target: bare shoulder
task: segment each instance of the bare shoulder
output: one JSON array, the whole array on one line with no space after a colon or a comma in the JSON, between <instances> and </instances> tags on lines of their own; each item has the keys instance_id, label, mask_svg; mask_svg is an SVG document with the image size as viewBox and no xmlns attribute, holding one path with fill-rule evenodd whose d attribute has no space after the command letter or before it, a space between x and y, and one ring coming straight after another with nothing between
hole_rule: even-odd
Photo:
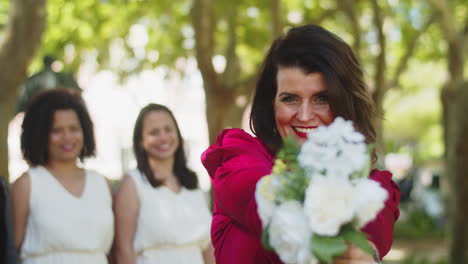
<instances>
[{"instance_id":1,"label":"bare shoulder","mask_svg":"<svg viewBox=\"0 0 468 264\"><path fill-rule=\"evenodd\" d=\"M30 175L26 172L25 172L13 183L11 191L11 198L14 209L18 209L27 212L27 210L31 194L31 184Z\"/></svg>"},{"instance_id":2,"label":"bare shoulder","mask_svg":"<svg viewBox=\"0 0 468 264\"><path fill-rule=\"evenodd\" d=\"M30 176L28 172L25 172L13 183L12 188L12 192L15 193L23 194L25 193L29 193L30 189Z\"/></svg>"},{"instance_id":3,"label":"bare shoulder","mask_svg":"<svg viewBox=\"0 0 468 264\"><path fill-rule=\"evenodd\" d=\"M115 195L115 199L114 208L118 209L121 208L128 208L126 209L135 208L139 208L139 200L135 184L131 176L127 175L124 175Z\"/></svg>"},{"instance_id":4,"label":"bare shoulder","mask_svg":"<svg viewBox=\"0 0 468 264\"><path fill-rule=\"evenodd\" d=\"M134 181L130 175L128 174L124 174L122 177L122 179L119 187L124 188L129 188L129 186L131 186L135 187L135 185Z\"/></svg>"},{"instance_id":5,"label":"bare shoulder","mask_svg":"<svg viewBox=\"0 0 468 264\"><path fill-rule=\"evenodd\" d=\"M27 220L29 213L29 203L31 194L30 193L31 181L29 173L26 172L21 175L14 183L12 187L11 199L12 201L12 212L14 224L15 241L15 245L18 250L21 248L21 244L23 243Z\"/></svg>"},{"instance_id":6,"label":"bare shoulder","mask_svg":"<svg viewBox=\"0 0 468 264\"><path fill-rule=\"evenodd\" d=\"M126 174L124 174L118 188L116 196L125 195L123 196L131 195L136 195L136 187L134 181L130 175Z\"/></svg>"}]
</instances>

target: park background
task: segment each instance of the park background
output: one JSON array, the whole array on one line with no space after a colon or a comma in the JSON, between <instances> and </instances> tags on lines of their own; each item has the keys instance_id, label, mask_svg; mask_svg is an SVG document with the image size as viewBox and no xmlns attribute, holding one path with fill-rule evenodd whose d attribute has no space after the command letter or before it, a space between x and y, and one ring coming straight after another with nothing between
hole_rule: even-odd
<instances>
[{"instance_id":1,"label":"park background","mask_svg":"<svg viewBox=\"0 0 468 264\"><path fill-rule=\"evenodd\" d=\"M362 64L369 87L381 118L374 120L380 138L376 145L380 154L379 167L392 171L404 194L401 206L402 215L395 229L395 245L383 263L430 264L442 263L463 264L468 263L468 152L468 90L466 62L468 54L468 0L217 0L5 0L0 1L0 175L12 181L28 168L20 156L19 139L22 114L17 112L17 102L28 94L23 91L34 79L29 77L39 72L43 80L37 81L44 89L68 85L51 80L49 76L73 76L82 90L95 124L98 155L84 163L85 167L94 169L117 181L124 171L135 165L131 149L132 128L139 110L149 102L165 104L171 108L179 122L188 150L189 165L199 174L202 189L209 191L209 179L199 161L200 154L224 127L248 127L248 109L261 61L271 41L292 26L310 23L320 25L337 34L352 46ZM57 60L44 70L42 59L51 54Z\"/></svg>"}]
</instances>

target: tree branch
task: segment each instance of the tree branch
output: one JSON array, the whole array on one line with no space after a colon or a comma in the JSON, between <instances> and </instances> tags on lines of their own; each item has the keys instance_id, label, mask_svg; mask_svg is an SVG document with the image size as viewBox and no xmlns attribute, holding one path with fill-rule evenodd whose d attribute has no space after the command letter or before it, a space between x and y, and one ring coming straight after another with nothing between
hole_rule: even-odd
<instances>
[{"instance_id":1,"label":"tree branch","mask_svg":"<svg viewBox=\"0 0 468 264\"><path fill-rule=\"evenodd\" d=\"M219 81L218 79L218 75L215 70L212 60L214 52L214 18L213 14L214 2L213 0L194 0L192 10L192 21L194 26L195 36L195 47L197 63L203 77L205 89L210 90L215 90Z\"/></svg>"},{"instance_id":2,"label":"tree branch","mask_svg":"<svg viewBox=\"0 0 468 264\"><path fill-rule=\"evenodd\" d=\"M359 22L359 20L356 14L354 7L355 6L357 1L349 0L338 1L338 7L342 9L344 13L348 18L350 20L351 24L352 33L354 37L354 41L352 46L354 52L358 58L358 61L360 61L361 40L362 32Z\"/></svg>"},{"instance_id":3,"label":"tree branch","mask_svg":"<svg viewBox=\"0 0 468 264\"><path fill-rule=\"evenodd\" d=\"M272 22L272 28L273 38L275 39L281 35L282 33L283 28L282 9L281 0L271 0L271 4L270 6Z\"/></svg>"},{"instance_id":4,"label":"tree branch","mask_svg":"<svg viewBox=\"0 0 468 264\"><path fill-rule=\"evenodd\" d=\"M457 39L457 35L458 33L456 27L456 23L452 14L453 14L450 10L449 6L446 0L431 0L431 2L433 6L437 12L439 16L439 20L438 21L442 29L443 33L449 41L453 41Z\"/></svg>"},{"instance_id":5,"label":"tree branch","mask_svg":"<svg viewBox=\"0 0 468 264\"><path fill-rule=\"evenodd\" d=\"M468 36L468 14L465 18L463 33L465 38L467 38Z\"/></svg>"},{"instance_id":6,"label":"tree branch","mask_svg":"<svg viewBox=\"0 0 468 264\"><path fill-rule=\"evenodd\" d=\"M255 91L255 87L257 80L257 75L255 74L253 74L241 80L237 83L238 91L237 90L238 93L236 94L246 94L249 96L253 96L253 94Z\"/></svg>"},{"instance_id":7,"label":"tree branch","mask_svg":"<svg viewBox=\"0 0 468 264\"><path fill-rule=\"evenodd\" d=\"M468 52L468 20L468 14L465 18L462 39L462 43L465 43L465 46L463 48L464 54L467 54Z\"/></svg>"},{"instance_id":8,"label":"tree branch","mask_svg":"<svg viewBox=\"0 0 468 264\"><path fill-rule=\"evenodd\" d=\"M228 1L228 9L229 11L227 15L228 31L228 43L225 56L226 62L226 66L225 70L223 74L223 81L227 88L235 89L235 83L238 78L240 71L239 59L236 53L237 39L237 33L236 31L238 23L237 24L238 10L238 1Z\"/></svg>"},{"instance_id":9,"label":"tree branch","mask_svg":"<svg viewBox=\"0 0 468 264\"><path fill-rule=\"evenodd\" d=\"M371 0L372 9L374 14L373 19L377 32L379 47L380 48L379 53L376 58L376 70L374 78L375 85L376 89L374 93L374 100L379 104L388 88L385 85L386 56L386 39L383 30L383 16L379 5L376 0Z\"/></svg>"},{"instance_id":10,"label":"tree branch","mask_svg":"<svg viewBox=\"0 0 468 264\"><path fill-rule=\"evenodd\" d=\"M332 8L334 9L327 9L323 12L317 17L316 18L312 18L308 23L312 24L319 25L326 19L334 15L338 10L337 8Z\"/></svg>"},{"instance_id":11,"label":"tree branch","mask_svg":"<svg viewBox=\"0 0 468 264\"><path fill-rule=\"evenodd\" d=\"M17 0L12 2L10 7L9 18L0 47L0 78L3 82L0 88L0 101L6 98L11 98L11 94L16 94L21 82L26 76L26 71L29 64L41 42L41 37L45 27L46 15L46 0Z\"/></svg>"},{"instance_id":12,"label":"tree branch","mask_svg":"<svg viewBox=\"0 0 468 264\"><path fill-rule=\"evenodd\" d=\"M409 60L413 55L416 48L416 45L420 37L429 27L429 26L433 24L435 20L435 15L431 15L426 21L423 25L420 30L414 30L412 37L405 45L405 53L399 61L392 79L389 85L388 84L389 89L393 87L397 87L399 84L399 80L402 74L406 69L408 65Z\"/></svg>"},{"instance_id":13,"label":"tree branch","mask_svg":"<svg viewBox=\"0 0 468 264\"><path fill-rule=\"evenodd\" d=\"M438 21L440 25L442 32L446 37L448 46L448 64L449 72L453 81L459 81L463 80L464 70L464 53L463 32L457 30L457 24L454 18L453 13L449 6L448 2L445 0L431 0L432 5L438 13Z\"/></svg>"}]
</instances>

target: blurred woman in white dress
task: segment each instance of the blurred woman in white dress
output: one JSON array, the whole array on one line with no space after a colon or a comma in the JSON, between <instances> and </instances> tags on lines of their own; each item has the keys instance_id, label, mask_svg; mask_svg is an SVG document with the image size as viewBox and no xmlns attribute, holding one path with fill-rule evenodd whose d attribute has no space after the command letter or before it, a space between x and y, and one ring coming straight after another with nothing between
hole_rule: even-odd
<instances>
[{"instance_id":1,"label":"blurred woman in white dress","mask_svg":"<svg viewBox=\"0 0 468 264\"><path fill-rule=\"evenodd\" d=\"M116 227L115 232L115 259L118 264L150 264L154 263L191 264L214 263L213 249L210 239L211 214L204 194L198 187L198 180L196 174L187 167L182 137L175 119L171 111L164 106L156 104L150 104L141 110L135 125L133 138L134 150L137 162L137 169L131 170L124 177L116 195L114 207Z\"/></svg>"},{"instance_id":2,"label":"blurred woman in white dress","mask_svg":"<svg viewBox=\"0 0 468 264\"><path fill-rule=\"evenodd\" d=\"M27 106L22 126L21 147L24 158L31 167L14 184L12 190L13 214L16 246L24 264L83 264L107 264L107 255L113 240L113 223L112 198L109 184L103 176L93 171L82 169L78 161L95 154L95 146L93 125L83 100L76 91L64 89L46 90L35 96Z\"/></svg>"}]
</instances>

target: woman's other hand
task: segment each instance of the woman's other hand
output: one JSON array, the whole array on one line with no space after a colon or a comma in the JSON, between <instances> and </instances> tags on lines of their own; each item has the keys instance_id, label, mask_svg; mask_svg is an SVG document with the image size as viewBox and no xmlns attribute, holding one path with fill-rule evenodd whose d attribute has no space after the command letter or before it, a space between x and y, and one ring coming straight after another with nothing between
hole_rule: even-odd
<instances>
[{"instance_id":1,"label":"woman's other hand","mask_svg":"<svg viewBox=\"0 0 468 264\"><path fill-rule=\"evenodd\" d=\"M350 244L345 254L341 257L334 260L333 264L373 264L377 263L373 255L367 253L360 248ZM371 243L370 242L371 247L375 250L375 246Z\"/></svg>"}]
</instances>

